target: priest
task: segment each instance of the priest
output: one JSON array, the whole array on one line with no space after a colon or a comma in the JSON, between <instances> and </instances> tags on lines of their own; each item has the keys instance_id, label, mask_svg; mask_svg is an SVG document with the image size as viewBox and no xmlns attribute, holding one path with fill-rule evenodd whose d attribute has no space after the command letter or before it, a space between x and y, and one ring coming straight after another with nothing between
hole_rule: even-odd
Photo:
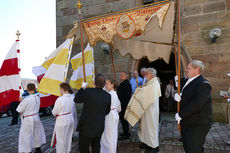
<instances>
[{"instance_id":1,"label":"priest","mask_svg":"<svg viewBox=\"0 0 230 153\"><path fill-rule=\"evenodd\" d=\"M140 120L138 133L140 141L144 143L146 147L146 152L153 153L159 152L158 127L159 129L159 98L161 94L160 84L157 77L156 76L156 70L153 68L148 68L146 72L146 78L147 82L144 86L140 87L137 88L128 105L125 116L126 120L130 123L131 126L133 126Z\"/></svg>"}]
</instances>

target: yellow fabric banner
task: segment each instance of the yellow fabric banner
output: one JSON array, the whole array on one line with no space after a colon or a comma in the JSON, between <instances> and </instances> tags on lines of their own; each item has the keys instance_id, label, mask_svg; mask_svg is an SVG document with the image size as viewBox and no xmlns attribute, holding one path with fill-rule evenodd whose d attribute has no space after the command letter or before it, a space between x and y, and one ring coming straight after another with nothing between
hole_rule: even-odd
<instances>
[{"instance_id":1,"label":"yellow fabric banner","mask_svg":"<svg viewBox=\"0 0 230 153\"><path fill-rule=\"evenodd\" d=\"M78 53L78 54L74 56L71 60L72 67L74 71L72 76L70 80L70 86L75 89L80 89L82 85L83 79L83 74L82 57L82 53ZM94 60L93 51L93 47L92 47L88 44L84 51L85 63L86 78L86 82L88 83L87 87L94 87Z\"/></svg>"},{"instance_id":2,"label":"yellow fabric banner","mask_svg":"<svg viewBox=\"0 0 230 153\"><path fill-rule=\"evenodd\" d=\"M67 39L62 45L57 48L52 56L50 56L50 59L46 60L42 66L46 68L48 65L48 68L38 87L38 92L39 92L43 94L52 94L58 96L60 96L60 88L59 86L61 82L64 82L65 78L65 73L67 73L67 67L66 67L69 61L68 62L68 57L70 46L72 43L73 39Z\"/></svg>"}]
</instances>

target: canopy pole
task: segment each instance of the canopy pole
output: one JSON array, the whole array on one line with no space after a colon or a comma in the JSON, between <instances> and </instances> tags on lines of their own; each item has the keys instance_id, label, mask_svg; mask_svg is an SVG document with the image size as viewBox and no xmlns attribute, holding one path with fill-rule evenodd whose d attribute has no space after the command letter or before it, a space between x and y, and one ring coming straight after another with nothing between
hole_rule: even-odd
<instances>
[{"instance_id":1,"label":"canopy pole","mask_svg":"<svg viewBox=\"0 0 230 153\"><path fill-rule=\"evenodd\" d=\"M70 44L68 52L68 57L67 62L68 62L66 66L66 70L64 76L64 81L66 81L68 73L69 66L70 62L70 58L72 53L73 42L75 37L74 35L73 37Z\"/></svg>"},{"instance_id":2,"label":"canopy pole","mask_svg":"<svg viewBox=\"0 0 230 153\"><path fill-rule=\"evenodd\" d=\"M116 71L114 62L113 51L113 47L114 46L110 45L110 53L112 62L113 74L114 80L117 80L116 75Z\"/></svg>"},{"instance_id":3,"label":"canopy pole","mask_svg":"<svg viewBox=\"0 0 230 153\"><path fill-rule=\"evenodd\" d=\"M84 82L86 82L86 78L85 65L84 49L83 40L83 34L82 30L83 30L82 24L81 11L82 5L80 1L81 0L78 0L78 4L77 2L76 7L78 8L79 16L80 28L81 40L81 44L82 58L83 70Z\"/></svg>"},{"instance_id":4,"label":"canopy pole","mask_svg":"<svg viewBox=\"0 0 230 153\"><path fill-rule=\"evenodd\" d=\"M174 51L175 63L175 65L176 75L178 72L177 59L177 55L175 42L173 45Z\"/></svg>"},{"instance_id":5,"label":"canopy pole","mask_svg":"<svg viewBox=\"0 0 230 153\"><path fill-rule=\"evenodd\" d=\"M181 85L180 87L181 83L180 85L181 75L181 60L180 53L181 55L181 50L180 50L181 48L180 43L181 45L180 40L181 29L180 20L180 0L177 0L177 15L178 21L177 19L178 23L178 36L177 34L178 38L177 46L178 48L178 59L177 57L178 61L178 67L177 71L178 79L178 91L177 91L180 96L180 91ZM180 102L177 102L177 112L181 111L180 110ZM178 130L181 131L181 127L179 123L178 126Z\"/></svg>"}]
</instances>

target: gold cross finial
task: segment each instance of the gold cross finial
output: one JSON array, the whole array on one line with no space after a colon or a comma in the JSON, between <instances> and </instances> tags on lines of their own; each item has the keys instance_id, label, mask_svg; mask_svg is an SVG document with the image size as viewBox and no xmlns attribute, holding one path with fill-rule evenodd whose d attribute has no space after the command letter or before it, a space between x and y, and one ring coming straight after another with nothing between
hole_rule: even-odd
<instances>
[{"instance_id":1,"label":"gold cross finial","mask_svg":"<svg viewBox=\"0 0 230 153\"><path fill-rule=\"evenodd\" d=\"M16 34L17 36L17 40L19 40L19 37L21 34L18 29Z\"/></svg>"},{"instance_id":2,"label":"gold cross finial","mask_svg":"<svg viewBox=\"0 0 230 153\"><path fill-rule=\"evenodd\" d=\"M81 4L80 0L78 0L78 4L77 2L76 7L80 10L82 8L82 4Z\"/></svg>"}]
</instances>

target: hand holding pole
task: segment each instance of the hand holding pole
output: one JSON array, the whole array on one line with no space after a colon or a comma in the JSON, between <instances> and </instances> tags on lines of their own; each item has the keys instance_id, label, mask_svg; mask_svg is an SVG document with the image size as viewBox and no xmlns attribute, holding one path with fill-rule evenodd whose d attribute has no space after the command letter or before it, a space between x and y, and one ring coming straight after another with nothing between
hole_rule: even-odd
<instances>
[{"instance_id":1,"label":"hand holding pole","mask_svg":"<svg viewBox=\"0 0 230 153\"><path fill-rule=\"evenodd\" d=\"M181 88L180 84L181 76L180 77L181 71L181 60L180 53L181 55L180 50L181 49L180 42L180 29L181 31L180 22L180 0L177 0L177 15L178 27L178 31L177 29L178 35L177 34L178 38L178 42L177 43L178 47L177 45L178 49L178 67L177 71L178 81L178 93L180 96L180 88ZM180 108L180 102L177 102L177 111L179 114ZM178 130L180 131L181 129L180 124L178 124Z\"/></svg>"}]
</instances>

